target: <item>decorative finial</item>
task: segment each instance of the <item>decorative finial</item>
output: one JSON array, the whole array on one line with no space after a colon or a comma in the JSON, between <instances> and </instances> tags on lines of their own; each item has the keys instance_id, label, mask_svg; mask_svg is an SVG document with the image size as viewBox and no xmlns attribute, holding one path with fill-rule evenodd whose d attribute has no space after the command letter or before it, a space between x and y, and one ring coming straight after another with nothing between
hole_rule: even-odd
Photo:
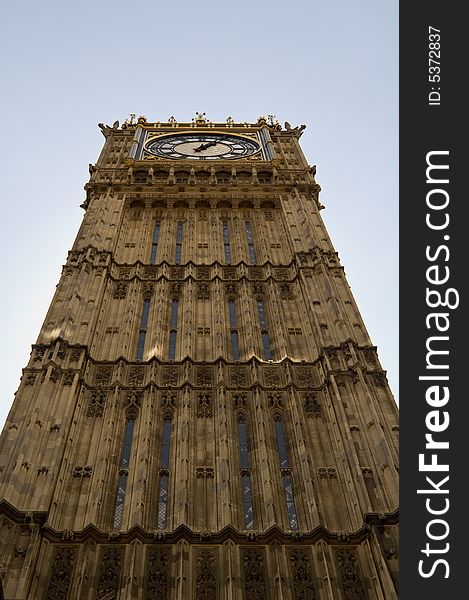
<instances>
[{"instance_id":1,"label":"decorative finial","mask_svg":"<svg viewBox=\"0 0 469 600\"><path fill-rule=\"evenodd\" d=\"M268 121L270 126L275 127L280 124L279 123L278 120L275 115L268 115Z\"/></svg>"},{"instance_id":2,"label":"decorative finial","mask_svg":"<svg viewBox=\"0 0 469 600\"><path fill-rule=\"evenodd\" d=\"M168 122L173 124L177 122L174 116L170 116L168 120Z\"/></svg>"},{"instance_id":3,"label":"decorative finial","mask_svg":"<svg viewBox=\"0 0 469 600\"><path fill-rule=\"evenodd\" d=\"M264 116L260 116L258 119L258 124L266 124L267 122L265 117Z\"/></svg>"},{"instance_id":4,"label":"decorative finial","mask_svg":"<svg viewBox=\"0 0 469 600\"><path fill-rule=\"evenodd\" d=\"M193 118L192 121L196 123L205 123L208 121L205 118L206 113L204 112L202 113L196 112L196 118Z\"/></svg>"},{"instance_id":5,"label":"decorative finial","mask_svg":"<svg viewBox=\"0 0 469 600\"><path fill-rule=\"evenodd\" d=\"M229 115L226 119L226 123L229 125L230 125L234 124L234 119L230 116Z\"/></svg>"},{"instance_id":6,"label":"decorative finial","mask_svg":"<svg viewBox=\"0 0 469 600\"><path fill-rule=\"evenodd\" d=\"M140 117L139 115L138 122L139 124L143 124L147 122L147 118L146 117L141 115Z\"/></svg>"},{"instance_id":7,"label":"decorative finial","mask_svg":"<svg viewBox=\"0 0 469 600\"><path fill-rule=\"evenodd\" d=\"M134 124L135 118L136 118L136 114L132 113L130 115L130 120L127 120L126 122L131 125Z\"/></svg>"}]
</instances>

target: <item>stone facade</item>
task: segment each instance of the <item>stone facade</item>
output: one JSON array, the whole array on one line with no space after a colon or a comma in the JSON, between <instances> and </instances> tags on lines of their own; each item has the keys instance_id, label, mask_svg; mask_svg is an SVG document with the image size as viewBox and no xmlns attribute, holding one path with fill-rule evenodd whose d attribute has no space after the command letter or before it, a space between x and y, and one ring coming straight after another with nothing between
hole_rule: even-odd
<instances>
[{"instance_id":1,"label":"stone facade","mask_svg":"<svg viewBox=\"0 0 469 600\"><path fill-rule=\"evenodd\" d=\"M181 599L386 600L397 598L398 530L398 411L381 366L320 215L319 187L298 143L303 129L261 118L255 123L212 123L200 114L190 123L148 123L144 117L111 127L100 124L106 143L86 185L85 215L21 382L0 441L0 568L5 598L37 600ZM250 155L224 158L213 151L205 157L156 156L147 151L155 140L180 139L196 153L224 144L224 136L244 140Z\"/></svg>"}]
</instances>

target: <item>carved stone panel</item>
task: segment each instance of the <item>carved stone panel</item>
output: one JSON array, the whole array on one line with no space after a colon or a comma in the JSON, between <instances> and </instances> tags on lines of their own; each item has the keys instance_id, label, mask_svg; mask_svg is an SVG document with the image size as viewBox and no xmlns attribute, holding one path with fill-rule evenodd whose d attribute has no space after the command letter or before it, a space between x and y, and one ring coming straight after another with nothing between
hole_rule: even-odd
<instances>
[{"instance_id":1,"label":"carved stone panel","mask_svg":"<svg viewBox=\"0 0 469 600\"><path fill-rule=\"evenodd\" d=\"M45 600L64 600L69 598L68 594L73 575L74 565L77 553L77 547L58 547L54 549L51 572L49 578L49 583Z\"/></svg>"},{"instance_id":2,"label":"carved stone panel","mask_svg":"<svg viewBox=\"0 0 469 600\"><path fill-rule=\"evenodd\" d=\"M244 596L245 600L264 600L268 597L267 593L266 578L265 552L263 548L249 548L243 547L240 549L241 555L241 560L243 576L244 592Z\"/></svg>"},{"instance_id":3,"label":"carved stone panel","mask_svg":"<svg viewBox=\"0 0 469 600\"><path fill-rule=\"evenodd\" d=\"M168 600L170 588L170 565L171 553L170 548L164 547L153 547L149 549L147 556L146 569L147 576L146 581L145 600Z\"/></svg>"},{"instance_id":4,"label":"carved stone panel","mask_svg":"<svg viewBox=\"0 0 469 600\"><path fill-rule=\"evenodd\" d=\"M368 597L365 591L363 584L359 566L359 560L356 548L341 547L335 549L335 559L343 593L345 600L366 600Z\"/></svg>"},{"instance_id":5,"label":"carved stone panel","mask_svg":"<svg viewBox=\"0 0 469 600\"><path fill-rule=\"evenodd\" d=\"M218 596L217 589L217 551L214 549L198 549L196 552L195 569L196 571L195 576L196 596L197 600L217 600Z\"/></svg>"},{"instance_id":6,"label":"carved stone panel","mask_svg":"<svg viewBox=\"0 0 469 600\"><path fill-rule=\"evenodd\" d=\"M120 582L125 548L121 547L106 546L101 549L99 563L99 567L97 581L97 593L96 600L113 600L117 599L117 595L120 587Z\"/></svg>"},{"instance_id":7,"label":"carved stone panel","mask_svg":"<svg viewBox=\"0 0 469 600\"><path fill-rule=\"evenodd\" d=\"M87 412L87 417L101 417L103 414L106 400L106 396L105 392L98 390L91 392L90 398L88 403Z\"/></svg>"},{"instance_id":8,"label":"carved stone panel","mask_svg":"<svg viewBox=\"0 0 469 600\"><path fill-rule=\"evenodd\" d=\"M288 558L291 576L292 590L294 600L315 600L316 597L314 587L313 581L311 553L308 549L299 547L297 548L291 548L288 552Z\"/></svg>"},{"instance_id":9,"label":"carved stone panel","mask_svg":"<svg viewBox=\"0 0 469 600\"><path fill-rule=\"evenodd\" d=\"M101 386L106 386L110 384L112 375L113 369L112 367L96 367L95 376L94 381L96 385Z\"/></svg>"},{"instance_id":10,"label":"carved stone panel","mask_svg":"<svg viewBox=\"0 0 469 600\"><path fill-rule=\"evenodd\" d=\"M243 387L248 385L248 379L246 369L243 367L230 367L230 381L232 386L239 387Z\"/></svg>"}]
</instances>

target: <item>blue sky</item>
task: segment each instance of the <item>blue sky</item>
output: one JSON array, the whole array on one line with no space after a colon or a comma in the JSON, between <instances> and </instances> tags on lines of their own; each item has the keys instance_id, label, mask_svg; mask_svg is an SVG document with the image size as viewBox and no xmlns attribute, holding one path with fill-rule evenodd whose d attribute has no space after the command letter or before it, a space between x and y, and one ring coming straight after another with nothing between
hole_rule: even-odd
<instances>
[{"instance_id":1,"label":"blue sky","mask_svg":"<svg viewBox=\"0 0 469 600\"><path fill-rule=\"evenodd\" d=\"M131 4L121 1L39 2L4 3L0 16L3 140L1 151L2 186L1 255L3 259L0 322L3 339L0 350L0 425L4 422L57 283L82 218L83 187L88 178L88 164L96 161L104 139L96 124L123 120L132 112L156 121L173 115L180 121L190 121L197 111L205 111L210 120L256 121L260 115L275 114L279 121L308 125L300 141L309 163L318 165L316 179L321 186L322 214L363 317L395 395L398 400L398 2L381 0L318 2L239 1L231 4L211 1L162 3L146 0Z\"/></svg>"}]
</instances>

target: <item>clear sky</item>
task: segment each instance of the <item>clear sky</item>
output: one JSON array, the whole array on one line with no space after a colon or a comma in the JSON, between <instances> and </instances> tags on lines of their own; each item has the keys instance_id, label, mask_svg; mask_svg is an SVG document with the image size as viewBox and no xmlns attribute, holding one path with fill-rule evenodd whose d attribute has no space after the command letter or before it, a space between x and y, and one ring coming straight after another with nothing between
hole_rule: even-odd
<instances>
[{"instance_id":1,"label":"clear sky","mask_svg":"<svg viewBox=\"0 0 469 600\"><path fill-rule=\"evenodd\" d=\"M144 0L130 3L119 0L41 1L4 2L0 12L1 115L3 119L1 154L2 198L0 234L2 265L0 372L0 426L4 422L61 273L82 218L83 187L88 179L88 164L96 162L104 139L96 123L122 121L132 113L146 116L150 121L165 120L172 114L180 121L190 121L198 110L212 120L256 121L260 115L275 114L281 124L308 125L300 141L309 163L318 165L316 178L322 189L323 217L395 395L398 400L398 1L386 0L287 1L270 0L223 2L210 0L166 2Z\"/></svg>"}]
</instances>

